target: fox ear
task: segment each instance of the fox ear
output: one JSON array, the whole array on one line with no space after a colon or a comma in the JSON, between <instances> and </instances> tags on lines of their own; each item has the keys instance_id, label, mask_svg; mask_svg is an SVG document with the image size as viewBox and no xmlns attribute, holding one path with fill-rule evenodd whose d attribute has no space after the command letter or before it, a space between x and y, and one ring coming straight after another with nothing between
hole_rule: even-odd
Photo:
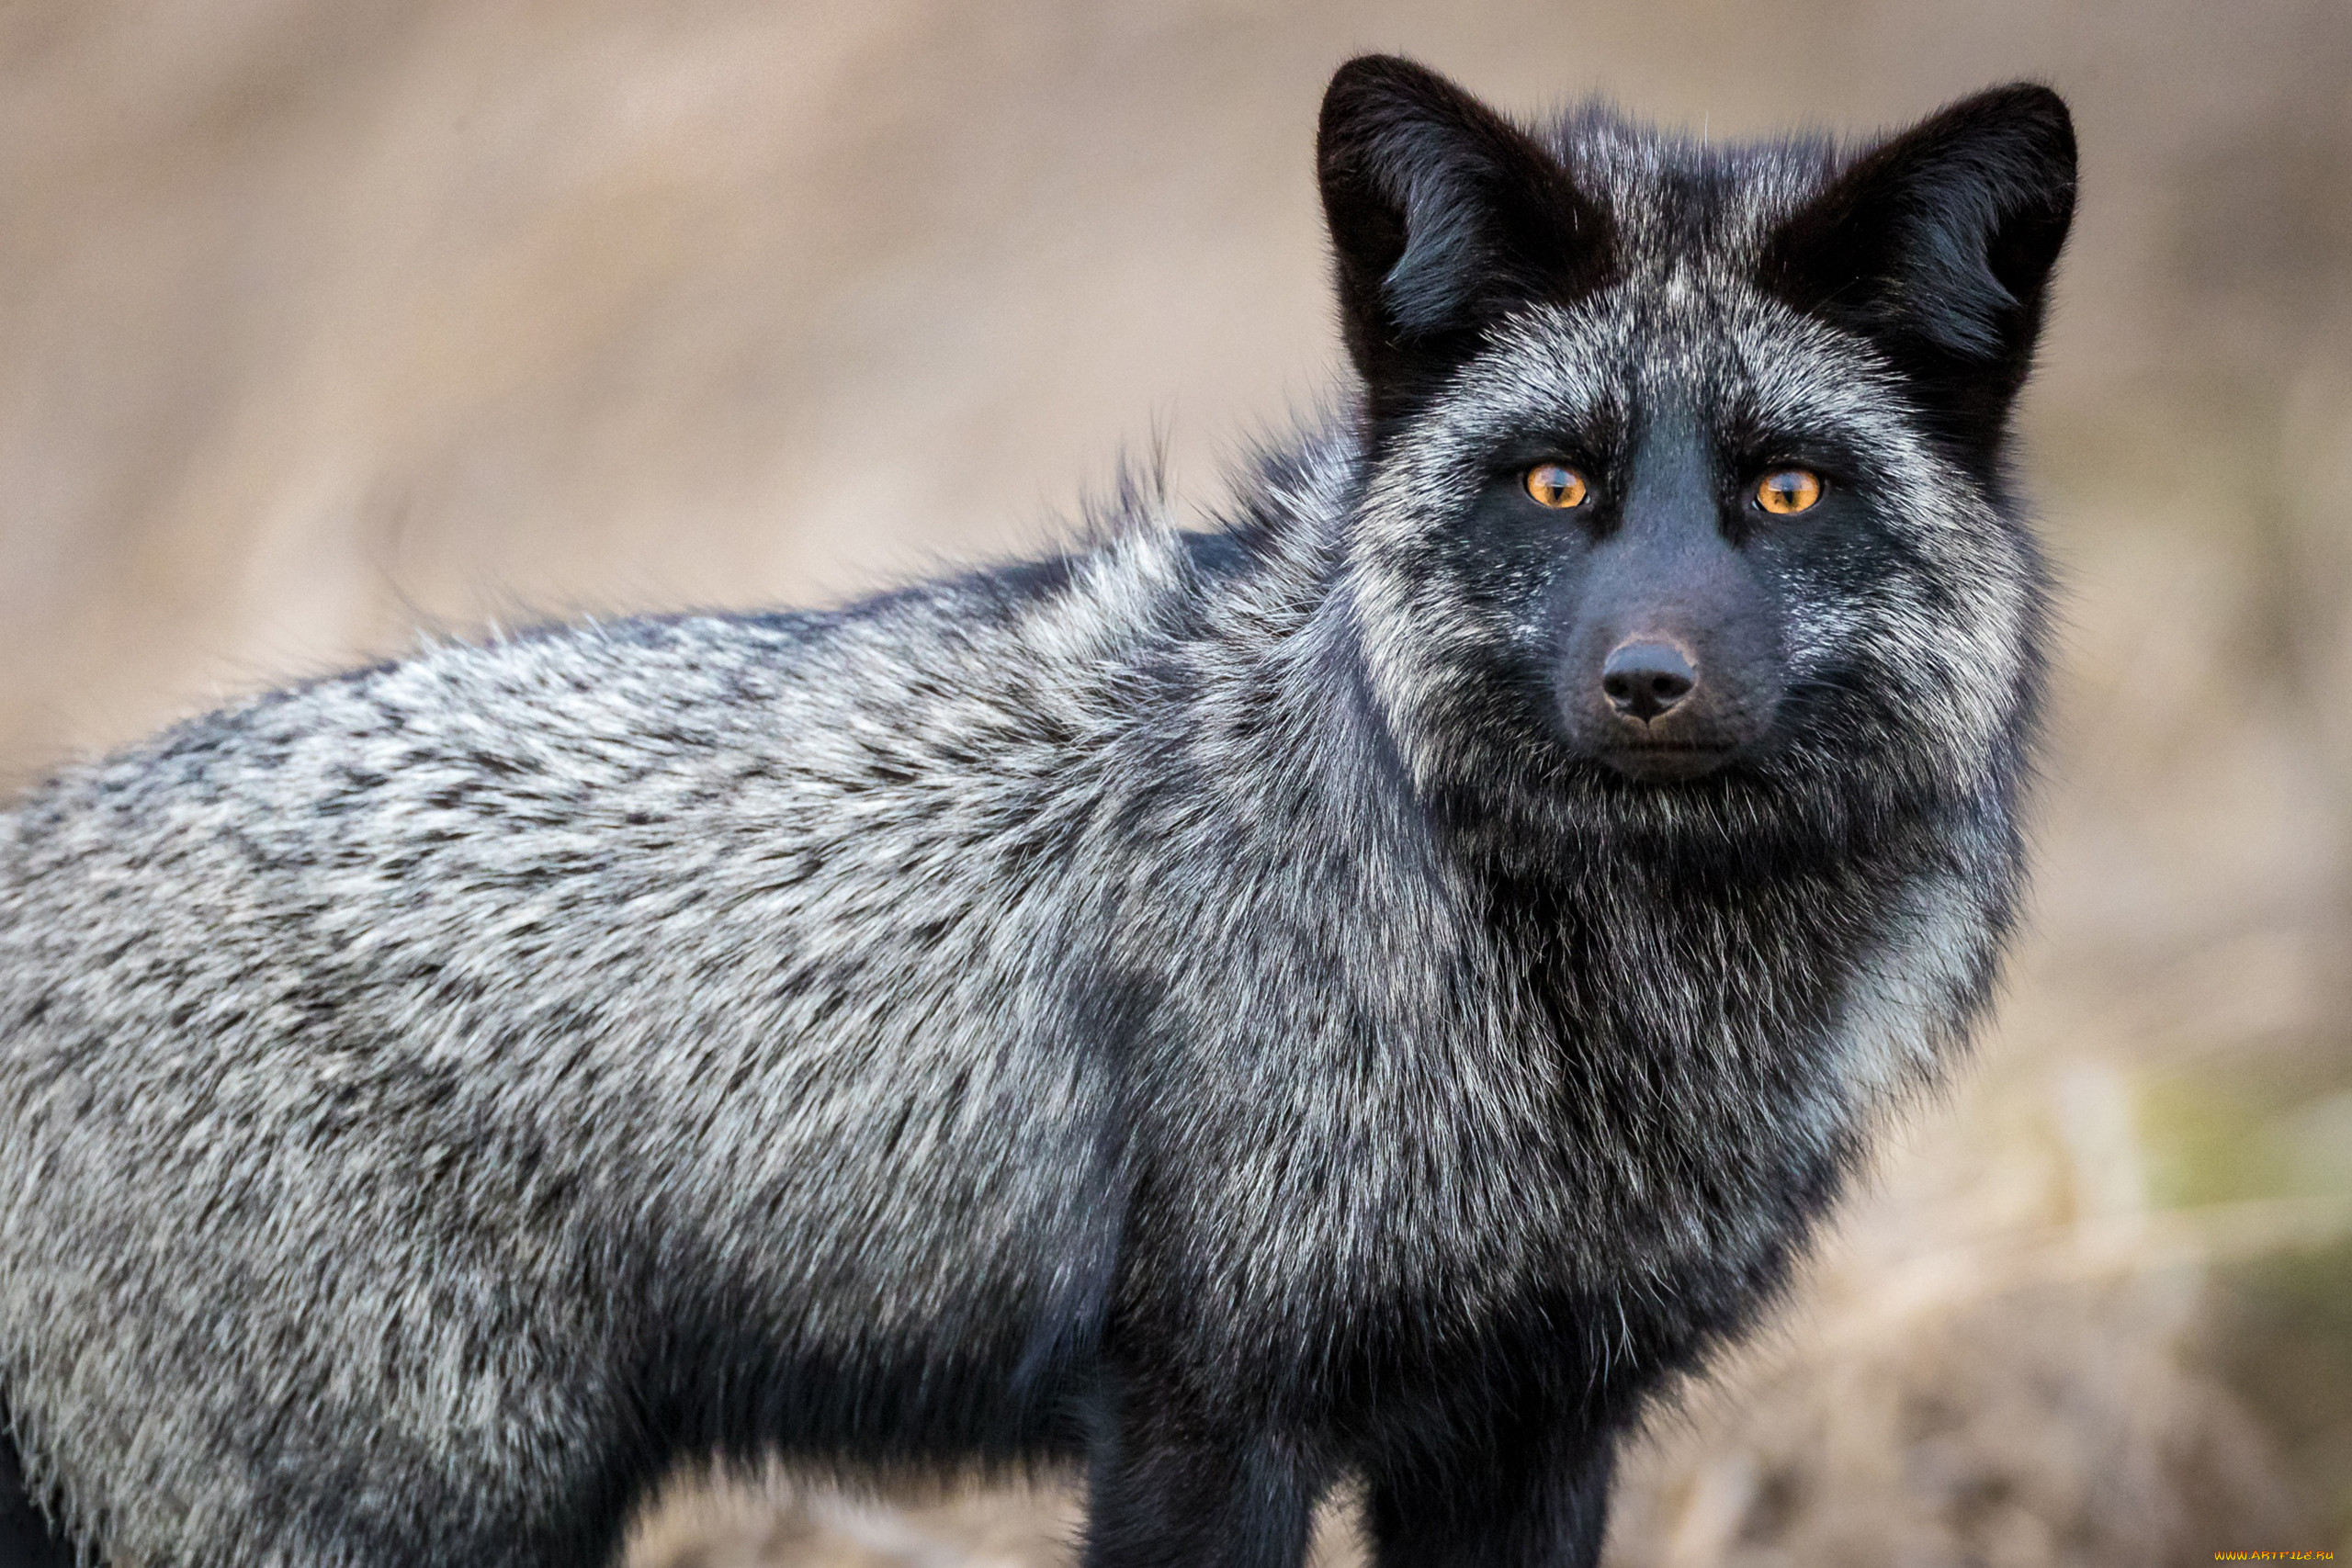
<instances>
[{"instance_id":1,"label":"fox ear","mask_svg":"<svg viewBox=\"0 0 2352 1568\"><path fill-rule=\"evenodd\" d=\"M1482 330L1516 307L1540 299L1571 299L1600 284L1611 265L1611 227L1607 210L1584 196L1562 166L1524 133L1442 76L1396 56L1363 56L1339 69L1323 100L1317 147L1320 188L1335 254L1338 290L1347 346L1368 386L1376 420L1403 411L1477 345Z\"/></svg>"},{"instance_id":2,"label":"fox ear","mask_svg":"<svg viewBox=\"0 0 2352 1568\"><path fill-rule=\"evenodd\" d=\"M1863 155L1772 234L1765 248L1761 278L1769 290L1795 307L1872 339L1912 383L1930 418L1966 451L1989 458L2029 366L2043 314L2047 281L2068 231L2075 204L2077 148L2064 101L2046 86L2018 83L1962 99Z\"/></svg>"}]
</instances>

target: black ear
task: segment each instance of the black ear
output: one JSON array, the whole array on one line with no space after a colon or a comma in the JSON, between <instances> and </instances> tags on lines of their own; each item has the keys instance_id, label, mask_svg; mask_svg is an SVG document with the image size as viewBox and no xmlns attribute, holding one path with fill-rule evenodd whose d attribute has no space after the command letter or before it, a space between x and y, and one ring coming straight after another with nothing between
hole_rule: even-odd
<instances>
[{"instance_id":1,"label":"black ear","mask_svg":"<svg viewBox=\"0 0 2352 1568\"><path fill-rule=\"evenodd\" d=\"M1512 309L1537 299L1570 299L1605 280L1612 249L1609 213L1579 192L1566 172L1527 135L1439 74L1396 56L1363 56L1339 69L1324 97L1317 148L1321 193L1335 251L1338 290L1347 346L1367 383L1375 419L1404 412L1477 344L1481 332Z\"/></svg>"},{"instance_id":2,"label":"black ear","mask_svg":"<svg viewBox=\"0 0 2352 1568\"><path fill-rule=\"evenodd\" d=\"M2075 197L2077 147L2064 101L2045 86L2018 83L1963 99L1861 156L1775 233L1766 246L1761 277L1767 288L1794 306L1874 340L1912 384L1936 430L1969 457L1989 462L1999 443L2010 404L2028 371L2043 315L2047 280L2069 230Z\"/></svg>"}]
</instances>

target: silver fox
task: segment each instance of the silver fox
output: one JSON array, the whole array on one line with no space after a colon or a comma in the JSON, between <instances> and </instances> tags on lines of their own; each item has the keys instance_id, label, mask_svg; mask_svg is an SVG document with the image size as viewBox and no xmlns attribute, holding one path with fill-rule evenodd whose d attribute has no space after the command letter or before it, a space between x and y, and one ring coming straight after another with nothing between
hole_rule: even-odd
<instances>
[{"instance_id":1,"label":"silver fox","mask_svg":"<svg viewBox=\"0 0 2352 1568\"><path fill-rule=\"evenodd\" d=\"M2018 821L2044 646L2044 570L2004 473L2008 427L2074 205L2073 130L2046 88L1996 88L1857 153L1815 139L1735 146L1682 141L1592 109L1530 132L1409 62L1367 56L1335 76L1317 151L1355 394L1327 428L1264 458L1223 527L1188 534L1139 490L1065 554L895 591L839 612L655 617L466 644L254 697L57 777L0 823L0 1563L541 1565L604 1562L644 1488L684 1457L768 1454L851 1472L1082 1466L1090 1564L1298 1564L1317 1499L1351 1482L1381 1565L1593 1563L1617 1440L1770 1303L1885 1109L1949 1064L1985 1005L2021 880Z\"/></svg>"}]
</instances>

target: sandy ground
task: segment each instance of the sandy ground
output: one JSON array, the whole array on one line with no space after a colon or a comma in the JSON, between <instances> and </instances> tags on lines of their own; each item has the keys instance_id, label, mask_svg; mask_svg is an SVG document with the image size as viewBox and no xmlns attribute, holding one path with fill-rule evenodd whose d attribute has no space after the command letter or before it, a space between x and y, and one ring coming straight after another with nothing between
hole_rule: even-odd
<instances>
[{"instance_id":1,"label":"sandy ground","mask_svg":"<svg viewBox=\"0 0 2352 1568\"><path fill-rule=\"evenodd\" d=\"M1181 491L1209 506L1229 455L1315 406L1337 373L1307 151L1321 80L1357 48L1405 48L1528 113L1593 90L1710 135L1894 123L1986 82L2034 74L2068 93L2084 130L2086 198L2021 454L2070 590L2041 826L2039 910L1994 1038L1945 1102L1919 1110L1775 1331L1655 1431L1628 1476L1611 1551L1622 1566L2208 1562L2216 1550L2352 1549L2352 13L2337 0L1721 4L1292 5L527 0L12 0L0 16L0 761L12 782L240 690L404 648L417 634L589 611L808 601L1053 537L1121 452L1164 444ZM634 1567L1059 1562L1079 1514L1067 1490L880 1503L757 1477L682 1489L646 1520Z\"/></svg>"}]
</instances>

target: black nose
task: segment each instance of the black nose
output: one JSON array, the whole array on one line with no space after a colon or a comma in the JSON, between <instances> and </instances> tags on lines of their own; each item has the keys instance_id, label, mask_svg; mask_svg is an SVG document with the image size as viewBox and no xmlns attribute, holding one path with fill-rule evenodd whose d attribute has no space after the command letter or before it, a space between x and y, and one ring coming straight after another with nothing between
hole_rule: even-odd
<instances>
[{"instance_id":1,"label":"black nose","mask_svg":"<svg viewBox=\"0 0 2352 1568\"><path fill-rule=\"evenodd\" d=\"M1618 712L1646 722L1670 711L1694 689L1698 675L1689 660L1673 644L1658 641L1632 641L1618 647L1604 661L1601 684L1605 694Z\"/></svg>"}]
</instances>

